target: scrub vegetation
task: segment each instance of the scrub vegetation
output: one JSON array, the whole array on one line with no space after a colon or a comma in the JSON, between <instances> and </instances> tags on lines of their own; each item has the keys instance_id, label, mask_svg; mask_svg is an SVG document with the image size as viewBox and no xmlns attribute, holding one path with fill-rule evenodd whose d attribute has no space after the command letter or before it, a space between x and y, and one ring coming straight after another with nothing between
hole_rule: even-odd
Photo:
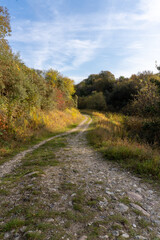
<instances>
[{"instance_id":1,"label":"scrub vegetation","mask_svg":"<svg viewBox=\"0 0 160 240\"><path fill-rule=\"evenodd\" d=\"M18 150L25 144L32 143L35 139L40 140L61 131L64 131L67 127L78 123L82 118L78 110L75 110L76 105L74 84L73 80L65 77L57 71L52 69L45 71L30 68L25 65L18 54L14 54L6 38L11 34L10 19L8 11L6 8L0 6L0 22L1 20L0 29L0 154L0 161L5 155L10 157L14 150Z\"/></svg>"},{"instance_id":2,"label":"scrub vegetation","mask_svg":"<svg viewBox=\"0 0 160 240\"><path fill-rule=\"evenodd\" d=\"M78 105L80 109L86 110L90 109L94 119L93 127L89 134L90 142L102 152L108 160L114 160L120 162L124 166L142 175L150 176L155 179L160 179L160 160L159 156L160 134L160 73L154 74L152 72L146 71L137 74L133 74L129 79L122 76L116 79L112 73L108 71L103 71L98 74L92 74L76 86L76 92L78 96ZM160 71L160 67L156 65L157 70Z\"/></svg>"},{"instance_id":3,"label":"scrub vegetation","mask_svg":"<svg viewBox=\"0 0 160 240\"><path fill-rule=\"evenodd\" d=\"M127 117L121 114L111 113L104 114L96 112L92 112L93 117L94 121L92 125L91 129L88 134L89 141L95 148L102 152L106 159L111 161L115 161L119 163L124 167L147 178L153 179L160 180L160 160L158 147L153 145L148 145L146 137L143 131L143 119L138 121L139 124L135 124L136 119L131 117ZM141 133L144 136L141 139Z\"/></svg>"}]
</instances>

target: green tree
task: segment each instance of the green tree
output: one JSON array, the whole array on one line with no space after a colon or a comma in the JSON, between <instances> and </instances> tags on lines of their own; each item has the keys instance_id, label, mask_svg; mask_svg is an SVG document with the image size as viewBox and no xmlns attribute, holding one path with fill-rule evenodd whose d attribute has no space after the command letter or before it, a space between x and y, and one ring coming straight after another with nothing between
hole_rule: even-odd
<instances>
[{"instance_id":1,"label":"green tree","mask_svg":"<svg viewBox=\"0 0 160 240\"><path fill-rule=\"evenodd\" d=\"M86 98L86 103L87 101L86 107L89 109L102 110L106 110L106 103L105 98L102 92L94 92L93 94L87 97Z\"/></svg>"},{"instance_id":2,"label":"green tree","mask_svg":"<svg viewBox=\"0 0 160 240\"><path fill-rule=\"evenodd\" d=\"M160 111L160 97L159 93L158 88L155 84L150 81L147 81L144 87L138 91L138 93L133 100L130 105L130 110L132 114L141 116L142 117L152 117L156 115L159 115Z\"/></svg>"},{"instance_id":3,"label":"green tree","mask_svg":"<svg viewBox=\"0 0 160 240\"><path fill-rule=\"evenodd\" d=\"M59 73L59 72L52 69L49 69L45 74L45 78L47 83L51 85L55 91L56 95L57 103L57 107L58 105L60 109L64 109L65 107L69 107L74 106L74 102L72 96L74 95L75 91L74 84L73 80L69 79L70 78L65 77ZM62 106L63 104L63 108Z\"/></svg>"},{"instance_id":4,"label":"green tree","mask_svg":"<svg viewBox=\"0 0 160 240\"><path fill-rule=\"evenodd\" d=\"M11 31L10 22L10 18L7 8L5 8L1 6L0 7L0 39L4 39L6 36L10 36Z\"/></svg>"}]
</instances>

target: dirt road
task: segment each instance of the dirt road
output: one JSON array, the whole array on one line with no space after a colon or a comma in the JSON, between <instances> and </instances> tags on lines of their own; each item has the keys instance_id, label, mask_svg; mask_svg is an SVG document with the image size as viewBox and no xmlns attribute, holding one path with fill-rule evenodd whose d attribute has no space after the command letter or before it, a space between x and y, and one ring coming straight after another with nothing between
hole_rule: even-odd
<instances>
[{"instance_id":1,"label":"dirt road","mask_svg":"<svg viewBox=\"0 0 160 240\"><path fill-rule=\"evenodd\" d=\"M86 137L87 131L89 131L89 120L87 118L76 130L60 136L44 143L35 150L27 154L21 161L22 162L9 170L10 174L1 176L1 188L0 192L1 202L1 214L0 219L1 233L0 237L3 239L46 239L58 240L63 239L67 240L104 239L139 239L156 240L160 239L160 206L159 193L152 189L152 186L147 183L142 182L140 179L121 169L116 165L103 159L103 157L89 146Z\"/></svg>"}]
</instances>

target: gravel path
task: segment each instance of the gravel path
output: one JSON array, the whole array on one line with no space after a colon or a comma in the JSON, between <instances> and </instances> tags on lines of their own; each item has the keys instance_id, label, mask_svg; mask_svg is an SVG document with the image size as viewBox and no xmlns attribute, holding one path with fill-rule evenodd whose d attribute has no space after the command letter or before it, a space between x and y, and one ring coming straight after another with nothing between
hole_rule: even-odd
<instances>
[{"instance_id":1,"label":"gravel path","mask_svg":"<svg viewBox=\"0 0 160 240\"><path fill-rule=\"evenodd\" d=\"M48 230L46 234L42 239L50 239L56 240L60 239L71 240L96 240L100 239L121 240L125 239L156 240L160 239L160 209L159 192L153 189L150 184L142 182L140 178L134 176L130 173L119 168L118 165L104 160L103 157L89 146L86 137L87 129L89 125L86 118L82 124L78 127L79 133L74 133L66 136L65 140L67 143L66 147L60 149L55 152L56 158L62 164L55 166L50 166L46 168L38 184L41 190L38 196L34 196L30 201L30 205L34 205L34 201L41 200L46 208L55 213L51 216L46 214L44 222L54 226L54 230ZM42 238L26 238L25 226L23 226L14 238L13 232L7 232L4 239L40 239ZM21 201L20 190L13 190L12 201L16 205L16 201ZM27 185L34 186L35 177L33 178L28 175ZM28 196L23 189L23 202L25 197L25 203ZM37 230L40 235L43 233L43 230ZM20 183L20 188L25 184Z\"/></svg>"},{"instance_id":2,"label":"gravel path","mask_svg":"<svg viewBox=\"0 0 160 240\"><path fill-rule=\"evenodd\" d=\"M73 137L67 136L67 148L61 149L56 155L59 160L65 164L64 168L60 168L58 167L56 171L49 168L46 171L45 177L42 180L44 199L48 196L48 191L58 193L61 195L61 200L55 203L54 208L58 211L64 212L69 209L70 211L77 208L75 206L76 200L79 204L79 211L83 213L93 213L93 217L86 223L72 223L67 232L71 234L76 239L142 239L160 239L160 209L159 192L154 191L151 185L146 183L142 183L140 178L134 176L128 172L124 171L114 164L103 159L101 155L93 150L88 144L86 137L86 131ZM84 198L81 202L75 199L76 195L80 198L79 193L75 193L79 190L83 191ZM71 184L71 189L61 191L60 184ZM99 229L96 238L91 232L97 224ZM65 222L66 221L61 219L62 227ZM93 206L89 209L87 207L89 206ZM77 189L73 189L75 185Z\"/></svg>"},{"instance_id":3,"label":"gravel path","mask_svg":"<svg viewBox=\"0 0 160 240\"><path fill-rule=\"evenodd\" d=\"M87 120L88 119L85 115L85 118L76 128L69 130L64 133L58 134L37 144L30 148L22 152L21 152L14 157L14 158L0 166L0 178L9 173L20 164L21 160L26 156L26 154L33 152L36 149L48 142L56 138L68 135L69 134L80 130L83 125Z\"/></svg>"}]
</instances>

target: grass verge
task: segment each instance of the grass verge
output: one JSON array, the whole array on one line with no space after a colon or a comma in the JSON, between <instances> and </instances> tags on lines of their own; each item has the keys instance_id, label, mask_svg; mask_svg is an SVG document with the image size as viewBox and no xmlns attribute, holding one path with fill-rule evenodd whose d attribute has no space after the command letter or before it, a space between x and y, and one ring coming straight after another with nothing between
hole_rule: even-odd
<instances>
[{"instance_id":1,"label":"grass verge","mask_svg":"<svg viewBox=\"0 0 160 240\"><path fill-rule=\"evenodd\" d=\"M139 141L135 138L127 131L124 125L124 116L117 114L103 114L96 112L92 113L94 121L93 121L91 129L88 133L88 138L90 143L97 149L102 152L106 159L111 161L115 161L121 164L121 166L133 171L141 176L152 179L156 180L160 180L160 159L158 150L154 148L154 149L148 144Z\"/></svg>"},{"instance_id":2,"label":"grass verge","mask_svg":"<svg viewBox=\"0 0 160 240\"><path fill-rule=\"evenodd\" d=\"M82 121L83 117L79 112L78 110L74 109L67 109L67 110L63 112L57 111L53 112L46 116L44 117L43 115L43 126L39 127L38 126L38 122L35 129L34 128L32 129L28 127L28 133L24 132L22 134L14 136L7 137L6 139L1 138L0 141L0 165L9 160L17 154L22 151L27 149L32 146L42 141L55 135L66 131L70 129L75 127Z\"/></svg>"}]
</instances>

